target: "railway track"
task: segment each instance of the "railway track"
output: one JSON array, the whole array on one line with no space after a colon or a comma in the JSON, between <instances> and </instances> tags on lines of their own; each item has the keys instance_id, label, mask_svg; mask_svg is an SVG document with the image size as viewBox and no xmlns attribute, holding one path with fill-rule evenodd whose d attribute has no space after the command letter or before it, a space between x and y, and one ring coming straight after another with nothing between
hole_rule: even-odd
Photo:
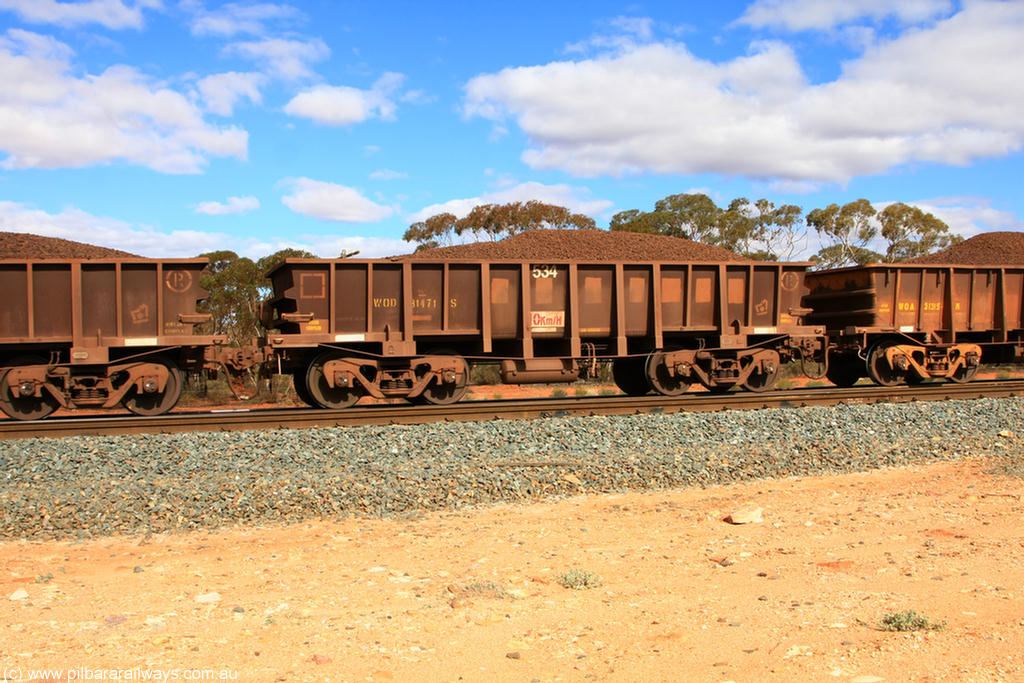
<instances>
[{"instance_id":1,"label":"railway track","mask_svg":"<svg viewBox=\"0 0 1024 683\"><path fill-rule=\"evenodd\" d=\"M369 425L416 424L438 421L478 421L496 419L527 419L555 416L575 416L692 411L744 410L825 405L972 399L976 398L1024 396L1024 380L1015 379L966 383L928 383L913 387L891 387L869 386L846 388L820 387L760 393L742 392L720 395L697 393L675 397L655 395L637 397L617 396L462 402L447 406L395 405L357 407L336 411L300 408L219 410L177 413L148 418L131 415L74 417L33 422L0 421L0 439L51 438L85 435L107 435L298 428Z\"/></svg>"}]
</instances>

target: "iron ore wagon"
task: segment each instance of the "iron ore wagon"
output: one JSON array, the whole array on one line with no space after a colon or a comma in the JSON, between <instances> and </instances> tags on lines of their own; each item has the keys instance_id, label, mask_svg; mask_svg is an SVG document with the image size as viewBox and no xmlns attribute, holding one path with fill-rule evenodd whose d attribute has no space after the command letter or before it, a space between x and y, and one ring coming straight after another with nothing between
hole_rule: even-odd
<instances>
[{"instance_id":1,"label":"iron ore wagon","mask_svg":"<svg viewBox=\"0 0 1024 683\"><path fill-rule=\"evenodd\" d=\"M1021 361L1024 356L1024 266L915 264L877 264L808 273L807 282L810 292L806 300L814 312L807 318L811 324L827 326L829 336L827 379L840 386L849 386L865 375L879 385L914 384L929 378L945 378L955 382L967 382L977 374L980 363Z\"/></svg>"},{"instance_id":2,"label":"iron ore wagon","mask_svg":"<svg viewBox=\"0 0 1024 683\"><path fill-rule=\"evenodd\" d=\"M507 383L572 381L592 371L599 361L611 361L616 384L627 394L680 394L696 382L718 392L738 385L757 392L774 386L782 361L819 355L824 347L825 326L803 324L806 263L443 260L378 261L288 259L269 272L274 297L264 305L262 318L270 332L265 341L267 354L294 378L297 394L311 405L328 408L349 407L362 396L395 397L440 404L458 401L467 389L471 362L499 362L501 379Z\"/></svg>"},{"instance_id":3,"label":"iron ore wagon","mask_svg":"<svg viewBox=\"0 0 1024 683\"><path fill-rule=\"evenodd\" d=\"M5 295L0 311L0 410L15 419L40 419L59 408L112 407L120 404L135 414L154 415L166 412L176 405L182 389L182 371L197 371L215 355L211 352L225 342L224 336L194 334L196 325L209 320L211 315L197 312L197 302L207 295L199 285L199 275L209 262L205 259L170 259L160 260L115 258L86 260L0 260L0 289Z\"/></svg>"}]
</instances>

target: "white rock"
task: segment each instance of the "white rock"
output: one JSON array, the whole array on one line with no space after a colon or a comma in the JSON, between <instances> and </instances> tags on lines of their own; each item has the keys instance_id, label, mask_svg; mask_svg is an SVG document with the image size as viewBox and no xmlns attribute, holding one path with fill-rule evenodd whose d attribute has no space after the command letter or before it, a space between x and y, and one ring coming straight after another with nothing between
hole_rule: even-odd
<instances>
[{"instance_id":1,"label":"white rock","mask_svg":"<svg viewBox=\"0 0 1024 683\"><path fill-rule=\"evenodd\" d=\"M30 597L28 593L24 588L20 588L13 592L8 598L13 601L19 601L26 600Z\"/></svg>"},{"instance_id":2,"label":"white rock","mask_svg":"<svg viewBox=\"0 0 1024 683\"><path fill-rule=\"evenodd\" d=\"M221 597L219 593L215 592L203 594L195 596L195 602L200 603L215 603L220 601Z\"/></svg>"},{"instance_id":3,"label":"white rock","mask_svg":"<svg viewBox=\"0 0 1024 683\"><path fill-rule=\"evenodd\" d=\"M752 523L760 523L764 521L762 515L763 511L761 507L749 506L745 506L734 511L724 520L729 523L737 525Z\"/></svg>"}]
</instances>

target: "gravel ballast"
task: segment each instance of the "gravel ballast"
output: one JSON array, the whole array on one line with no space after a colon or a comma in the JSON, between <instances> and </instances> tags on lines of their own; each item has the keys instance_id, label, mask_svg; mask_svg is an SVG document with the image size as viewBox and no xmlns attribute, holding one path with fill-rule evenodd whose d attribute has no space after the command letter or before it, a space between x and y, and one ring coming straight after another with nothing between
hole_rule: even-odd
<instances>
[{"instance_id":1,"label":"gravel ballast","mask_svg":"<svg viewBox=\"0 0 1024 683\"><path fill-rule=\"evenodd\" d=\"M211 528L226 524L273 523L355 515L384 516L575 494L701 486L755 479L840 473L926 462L1018 453L1024 430L1024 399L982 399L969 401L859 405L772 410L430 424L426 425L22 440L0 443L0 538L70 538Z\"/></svg>"}]
</instances>

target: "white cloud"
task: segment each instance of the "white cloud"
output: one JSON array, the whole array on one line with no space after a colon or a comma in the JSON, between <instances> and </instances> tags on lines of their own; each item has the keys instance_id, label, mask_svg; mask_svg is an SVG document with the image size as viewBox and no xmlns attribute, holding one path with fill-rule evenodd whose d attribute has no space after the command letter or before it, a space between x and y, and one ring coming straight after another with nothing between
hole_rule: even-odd
<instances>
[{"instance_id":1,"label":"white cloud","mask_svg":"<svg viewBox=\"0 0 1024 683\"><path fill-rule=\"evenodd\" d=\"M758 28L775 27L792 31L815 30L828 30L841 25L863 19L877 21L892 17L905 24L911 24L931 20L948 14L953 8L952 0L844 0L833 2L824 2L820 0L755 0L736 23Z\"/></svg>"},{"instance_id":2,"label":"white cloud","mask_svg":"<svg viewBox=\"0 0 1024 683\"><path fill-rule=\"evenodd\" d=\"M654 23L652 19L643 17L618 16L606 22L611 33L595 34L586 40L566 46L565 51L569 53L579 53L586 52L593 48L602 49L625 50L634 49L637 44L646 43L652 41Z\"/></svg>"},{"instance_id":3,"label":"white cloud","mask_svg":"<svg viewBox=\"0 0 1024 683\"><path fill-rule=\"evenodd\" d=\"M244 197L229 197L226 203L212 201L200 202L195 208L195 213L210 215L218 215L241 214L255 210L260 207L260 201L256 197L248 196Z\"/></svg>"},{"instance_id":4,"label":"white cloud","mask_svg":"<svg viewBox=\"0 0 1024 683\"><path fill-rule=\"evenodd\" d=\"M0 10L9 10L18 14L23 20L33 23L46 23L64 26L75 26L96 23L113 30L130 28L139 29L144 25L143 9L162 9L161 0L87 0L80 2L59 2L55 0L0 0Z\"/></svg>"},{"instance_id":5,"label":"white cloud","mask_svg":"<svg viewBox=\"0 0 1024 683\"><path fill-rule=\"evenodd\" d=\"M983 232L998 231L1024 231L1024 220L1012 212L993 207L990 199L982 197L942 197L907 203L918 207L927 213L931 213L949 225L951 232L969 238ZM877 208L884 208L883 204Z\"/></svg>"},{"instance_id":6,"label":"white cloud","mask_svg":"<svg viewBox=\"0 0 1024 683\"><path fill-rule=\"evenodd\" d=\"M385 73L368 91L346 86L319 85L297 95L285 106L284 111L293 116L308 118L325 125L341 126L362 122L375 116L385 120L393 120L396 108L391 96L400 85L404 77L396 73Z\"/></svg>"},{"instance_id":7,"label":"white cloud","mask_svg":"<svg viewBox=\"0 0 1024 683\"><path fill-rule=\"evenodd\" d=\"M381 169L371 173L369 177L374 180L389 180L404 179L409 177L407 173L395 171L390 169Z\"/></svg>"},{"instance_id":8,"label":"white cloud","mask_svg":"<svg viewBox=\"0 0 1024 683\"><path fill-rule=\"evenodd\" d=\"M147 226L133 225L113 218L96 216L75 208L67 208L59 213L53 214L18 203L0 201L0 223L5 231L27 233L76 241L121 250L142 256L171 258L188 257L223 248L225 244L231 244L228 235L186 230L162 231Z\"/></svg>"},{"instance_id":9,"label":"white cloud","mask_svg":"<svg viewBox=\"0 0 1024 683\"><path fill-rule=\"evenodd\" d=\"M255 73L249 73L227 72L208 76L198 80L196 85L206 110L222 116L230 116L233 112L235 104L244 97L254 104L260 104L262 100L260 88L265 84L267 79L263 74Z\"/></svg>"},{"instance_id":10,"label":"white cloud","mask_svg":"<svg viewBox=\"0 0 1024 683\"><path fill-rule=\"evenodd\" d=\"M256 41L232 43L224 48L224 54L238 56L255 62L263 67L269 75L288 80L294 80L311 77L313 73L309 66L310 63L321 61L330 56L330 50L324 42L318 39L303 41L278 38Z\"/></svg>"},{"instance_id":11,"label":"white cloud","mask_svg":"<svg viewBox=\"0 0 1024 683\"><path fill-rule=\"evenodd\" d=\"M245 255L255 258L260 258L286 248L292 248L308 251L322 258L337 258L343 253L359 252L357 258L376 258L408 253L414 249L414 245L402 240L361 236L318 235L301 235L295 240L273 239L255 243L246 247Z\"/></svg>"},{"instance_id":12,"label":"white cloud","mask_svg":"<svg viewBox=\"0 0 1024 683\"><path fill-rule=\"evenodd\" d=\"M291 194L284 196L281 200L288 208L297 213L327 221L357 223L375 223L393 215L394 211L391 207L380 205L367 198L354 188L341 185L304 178L284 180L283 184L291 188Z\"/></svg>"},{"instance_id":13,"label":"white cloud","mask_svg":"<svg viewBox=\"0 0 1024 683\"><path fill-rule=\"evenodd\" d=\"M420 89L416 89L403 92L399 98L401 102L417 105L426 105L437 101L437 96L429 93L427 91Z\"/></svg>"},{"instance_id":14,"label":"white cloud","mask_svg":"<svg viewBox=\"0 0 1024 683\"><path fill-rule=\"evenodd\" d=\"M619 16L611 20L611 25L625 33L635 35L639 40L648 41L653 37L653 20L646 17L639 17Z\"/></svg>"},{"instance_id":15,"label":"white cloud","mask_svg":"<svg viewBox=\"0 0 1024 683\"><path fill-rule=\"evenodd\" d=\"M699 59L677 44L655 44L591 59L509 69L473 78L466 86L465 114L492 119L498 127L513 119L531 140L523 161L538 169L561 169L580 176L650 172L671 174L716 173L760 179L842 183L857 175L880 173L904 164L923 162L958 164L1009 154L1024 146L1024 80L1024 50L1024 3L978 2L969 3L964 11L927 29L910 31L845 64L841 75L831 83L810 84L790 47L777 43L758 43L751 54L718 64Z\"/></svg>"},{"instance_id":16,"label":"white cloud","mask_svg":"<svg viewBox=\"0 0 1024 683\"><path fill-rule=\"evenodd\" d=\"M213 251L230 250L242 256L256 260L285 248L306 250L325 258L335 258L343 252L359 250L359 258L373 258L408 253L413 247L403 240L360 236L316 235L240 239L234 235L186 230L167 231L143 225L135 225L113 218L96 216L75 208L67 208L59 213L50 213L18 203L0 201L0 225L4 231L24 233L64 239L120 250L150 258L189 258Z\"/></svg>"},{"instance_id":17,"label":"white cloud","mask_svg":"<svg viewBox=\"0 0 1024 683\"><path fill-rule=\"evenodd\" d=\"M809 181L781 179L773 181L767 184L767 189L770 193L777 194L812 194L821 190L821 184Z\"/></svg>"},{"instance_id":18,"label":"white cloud","mask_svg":"<svg viewBox=\"0 0 1024 683\"><path fill-rule=\"evenodd\" d=\"M0 38L0 149L8 155L0 164L7 169L74 167L122 161L170 173L199 173L209 155L246 158L248 133L236 127L216 127L204 121L201 111L182 94L157 83L133 67L116 65L97 75L73 76L70 61L72 50L58 40L13 28Z\"/></svg>"},{"instance_id":19,"label":"white cloud","mask_svg":"<svg viewBox=\"0 0 1024 683\"><path fill-rule=\"evenodd\" d=\"M190 27L193 34L198 35L233 36L239 34L264 35L265 23L273 21L297 19L302 16L301 12L291 5L267 3L245 4L229 3L215 10L207 10L200 5L193 8L194 15Z\"/></svg>"},{"instance_id":20,"label":"white cloud","mask_svg":"<svg viewBox=\"0 0 1024 683\"><path fill-rule=\"evenodd\" d=\"M446 202L427 206L406 218L411 223L421 221L434 215L447 212L460 218L468 215L475 206L486 204L500 204L535 200L565 207L576 213L581 213L593 217L609 209L613 205L611 201L591 198L590 191L585 188L573 187L566 185L546 185L532 181L502 188L476 197L450 200Z\"/></svg>"}]
</instances>

